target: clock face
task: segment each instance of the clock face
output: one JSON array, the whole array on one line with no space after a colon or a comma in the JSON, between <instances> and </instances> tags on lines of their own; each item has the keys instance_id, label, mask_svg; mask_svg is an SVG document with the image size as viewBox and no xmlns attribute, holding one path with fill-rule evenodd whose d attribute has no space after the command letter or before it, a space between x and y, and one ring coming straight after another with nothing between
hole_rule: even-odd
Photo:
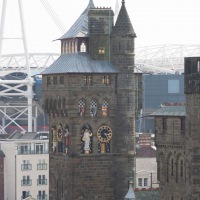
<instances>
[{"instance_id":1,"label":"clock face","mask_svg":"<svg viewBox=\"0 0 200 200\"><path fill-rule=\"evenodd\" d=\"M110 127L105 125L103 126L102 126L98 129L97 134L97 138L98 136L99 141L104 142L105 142L105 143L110 141L112 137L112 131Z\"/></svg>"}]
</instances>

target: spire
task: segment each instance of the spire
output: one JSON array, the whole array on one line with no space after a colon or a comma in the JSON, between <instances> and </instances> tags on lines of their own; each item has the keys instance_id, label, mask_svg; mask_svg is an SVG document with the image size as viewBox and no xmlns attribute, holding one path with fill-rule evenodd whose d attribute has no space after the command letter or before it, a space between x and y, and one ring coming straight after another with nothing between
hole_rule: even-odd
<instances>
[{"instance_id":1,"label":"spire","mask_svg":"<svg viewBox=\"0 0 200 200\"><path fill-rule=\"evenodd\" d=\"M115 26L113 30L113 34L125 34L123 33L134 35L135 37L135 33L134 30L132 26L132 24L127 11L125 5L125 0L122 0L122 5L116 22Z\"/></svg>"},{"instance_id":2,"label":"spire","mask_svg":"<svg viewBox=\"0 0 200 200\"><path fill-rule=\"evenodd\" d=\"M116 0L115 10L115 14L114 18L115 16L115 20L116 22L119 12L119 2L120 1Z\"/></svg>"},{"instance_id":3,"label":"spire","mask_svg":"<svg viewBox=\"0 0 200 200\"><path fill-rule=\"evenodd\" d=\"M95 7L93 1L94 0L89 0L89 2L86 8L82 13L80 16L71 27L64 35L59 38L59 40L68 38L79 37L88 37L88 31L89 33L88 26L88 13L90 9L90 8L94 8Z\"/></svg>"},{"instance_id":4,"label":"spire","mask_svg":"<svg viewBox=\"0 0 200 200\"><path fill-rule=\"evenodd\" d=\"M136 200L134 191L133 190L132 184L133 184L132 176L129 181L129 188L128 192L125 197L125 200Z\"/></svg>"}]
</instances>

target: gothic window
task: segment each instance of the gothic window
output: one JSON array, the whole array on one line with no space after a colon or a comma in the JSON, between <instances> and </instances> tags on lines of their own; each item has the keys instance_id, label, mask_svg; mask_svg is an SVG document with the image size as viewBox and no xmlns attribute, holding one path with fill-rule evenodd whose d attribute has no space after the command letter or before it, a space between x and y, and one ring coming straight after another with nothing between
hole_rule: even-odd
<instances>
[{"instance_id":1,"label":"gothic window","mask_svg":"<svg viewBox=\"0 0 200 200\"><path fill-rule=\"evenodd\" d=\"M92 149L93 135L91 127L88 125L86 125L82 127L81 134L81 153L86 154L92 153Z\"/></svg>"},{"instance_id":2,"label":"gothic window","mask_svg":"<svg viewBox=\"0 0 200 200\"><path fill-rule=\"evenodd\" d=\"M104 99L102 102L101 114L104 118L105 117L109 114L108 113L109 104L107 99Z\"/></svg>"},{"instance_id":3,"label":"gothic window","mask_svg":"<svg viewBox=\"0 0 200 200\"><path fill-rule=\"evenodd\" d=\"M80 52L86 52L87 50L85 42L82 42L80 46Z\"/></svg>"},{"instance_id":4,"label":"gothic window","mask_svg":"<svg viewBox=\"0 0 200 200\"><path fill-rule=\"evenodd\" d=\"M86 104L84 99L80 99L82 100L79 100L79 106L78 104L79 108L79 114L82 118L85 114L85 108Z\"/></svg>"},{"instance_id":5,"label":"gothic window","mask_svg":"<svg viewBox=\"0 0 200 200\"><path fill-rule=\"evenodd\" d=\"M180 176L182 179L183 176L183 172L184 174L183 170L184 172L183 159L181 159L180 162Z\"/></svg>"},{"instance_id":6,"label":"gothic window","mask_svg":"<svg viewBox=\"0 0 200 200\"><path fill-rule=\"evenodd\" d=\"M102 76L102 84L104 84L109 85L110 83L110 81L111 77L109 76Z\"/></svg>"},{"instance_id":7,"label":"gothic window","mask_svg":"<svg viewBox=\"0 0 200 200\"><path fill-rule=\"evenodd\" d=\"M90 103L90 114L92 117L96 115L97 113L97 101L93 99Z\"/></svg>"}]
</instances>

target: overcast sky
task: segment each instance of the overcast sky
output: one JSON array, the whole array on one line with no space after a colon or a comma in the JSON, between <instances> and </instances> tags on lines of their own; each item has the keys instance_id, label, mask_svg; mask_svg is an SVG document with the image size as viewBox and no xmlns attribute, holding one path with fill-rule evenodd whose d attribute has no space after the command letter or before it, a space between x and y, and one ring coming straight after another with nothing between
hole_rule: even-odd
<instances>
[{"instance_id":1,"label":"overcast sky","mask_svg":"<svg viewBox=\"0 0 200 200\"><path fill-rule=\"evenodd\" d=\"M167 44L200 44L200 0L126 0L126 6L135 31L137 36L136 41L136 47ZM60 42L58 41L51 42L58 38L63 34L54 23L41 2L48 2L54 10L66 28L66 32L86 7L89 1L90 0L21 0L23 6L25 21L25 27L27 35L28 46L29 52L39 53L43 52L47 53L60 52ZM16 38L21 37L21 33L19 20L17 0L7 0L7 10L4 37L9 38ZM21 40L12 40L8 39L3 41L2 54L19 52L20 48ZM95 6L108 6L115 10L116 0L94 0ZM3 0L0 0L0 14L2 11L2 4ZM120 6L121 8L121 0L118 0Z\"/></svg>"}]
</instances>

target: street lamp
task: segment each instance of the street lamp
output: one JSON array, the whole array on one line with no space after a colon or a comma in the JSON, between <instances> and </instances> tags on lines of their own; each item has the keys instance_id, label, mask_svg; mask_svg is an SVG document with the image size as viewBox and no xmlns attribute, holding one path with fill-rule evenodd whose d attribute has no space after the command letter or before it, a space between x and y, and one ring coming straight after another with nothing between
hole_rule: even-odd
<instances>
[{"instance_id":1,"label":"street lamp","mask_svg":"<svg viewBox=\"0 0 200 200\"><path fill-rule=\"evenodd\" d=\"M133 183L132 176L129 180L129 188L128 192L125 197L125 200L136 200L135 194L133 190L133 186L132 188Z\"/></svg>"}]
</instances>

